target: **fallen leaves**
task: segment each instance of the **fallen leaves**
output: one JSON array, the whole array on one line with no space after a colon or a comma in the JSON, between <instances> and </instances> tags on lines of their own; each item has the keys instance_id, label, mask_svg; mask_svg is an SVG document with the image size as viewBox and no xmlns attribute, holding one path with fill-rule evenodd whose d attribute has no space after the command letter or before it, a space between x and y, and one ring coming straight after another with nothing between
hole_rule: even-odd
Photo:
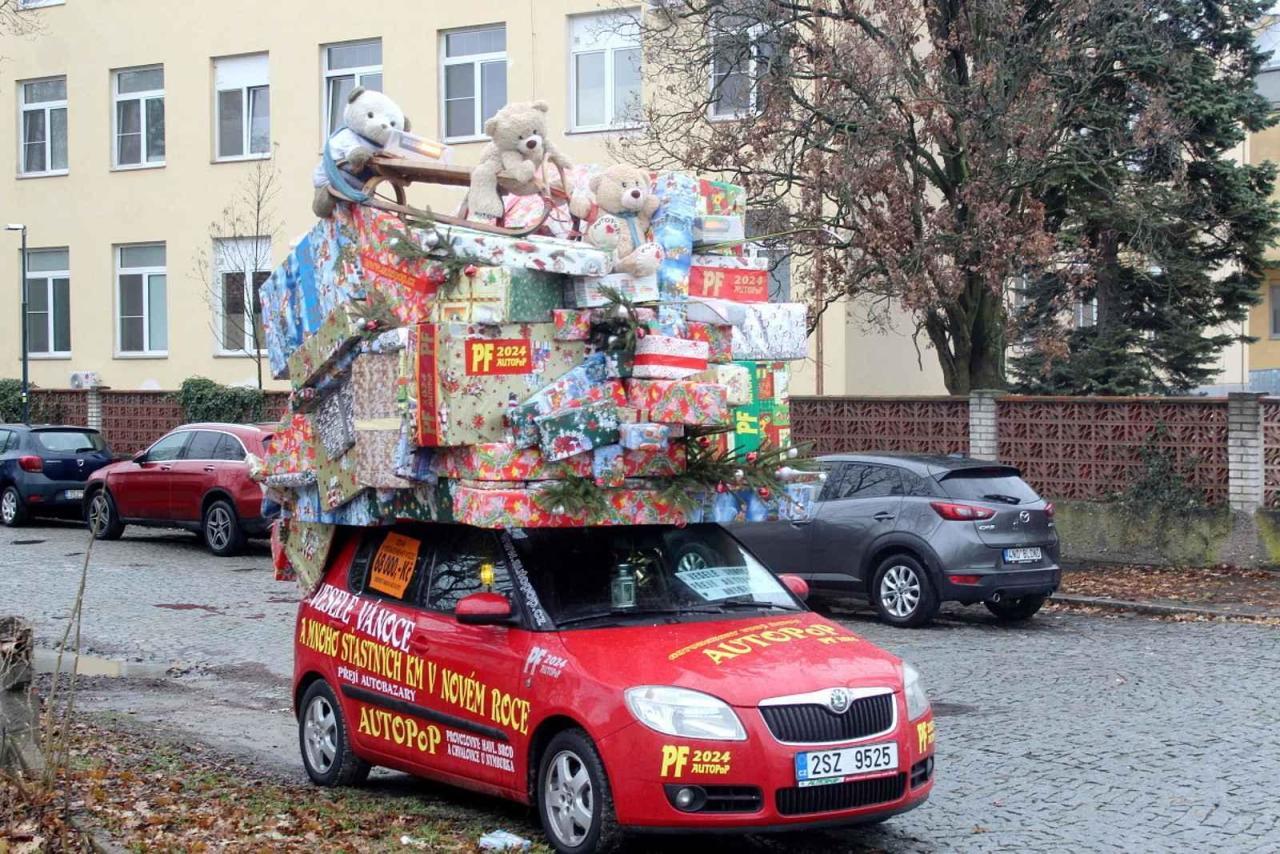
<instances>
[{"instance_id":1,"label":"fallen leaves","mask_svg":"<svg viewBox=\"0 0 1280 854\"><path fill-rule=\"evenodd\" d=\"M1224 566L1204 568L1133 566L1126 565L1070 570L1063 572L1062 593L1120 600L1235 609L1258 609L1261 615L1280 614L1280 573L1267 570L1250 570Z\"/></svg>"}]
</instances>

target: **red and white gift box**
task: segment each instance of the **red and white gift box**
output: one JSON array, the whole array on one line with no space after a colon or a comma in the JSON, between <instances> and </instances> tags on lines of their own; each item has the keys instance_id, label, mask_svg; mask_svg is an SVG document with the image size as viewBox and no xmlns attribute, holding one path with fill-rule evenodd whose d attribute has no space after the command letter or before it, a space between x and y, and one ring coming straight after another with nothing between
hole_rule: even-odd
<instances>
[{"instance_id":1,"label":"red and white gift box","mask_svg":"<svg viewBox=\"0 0 1280 854\"><path fill-rule=\"evenodd\" d=\"M708 365L709 347L707 342L662 335L650 334L637 339L632 377L647 379L681 379L706 370Z\"/></svg>"}]
</instances>

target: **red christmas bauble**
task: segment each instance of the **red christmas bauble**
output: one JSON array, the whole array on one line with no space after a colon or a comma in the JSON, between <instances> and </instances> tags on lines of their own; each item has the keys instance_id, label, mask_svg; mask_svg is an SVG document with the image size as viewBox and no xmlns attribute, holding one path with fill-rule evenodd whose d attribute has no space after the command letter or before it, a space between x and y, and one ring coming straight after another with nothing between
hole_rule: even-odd
<instances>
[{"instance_id":1,"label":"red christmas bauble","mask_svg":"<svg viewBox=\"0 0 1280 854\"><path fill-rule=\"evenodd\" d=\"M464 274L468 277L473 277L477 274L478 270L477 266L473 264L469 264L463 269Z\"/></svg>"},{"instance_id":2,"label":"red christmas bauble","mask_svg":"<svg viewBox=\"0 0 1280 854\"><path fill-rule=\"evenodd\" d=\"M761 486L757 491L759 496L763 499L768 500L771 495L771 490L766 486Z\"/></svg>"},{"instance_id":3,"label":"red christmas bauble","mask_svg":"<svg viewBox=\"0 0 1280 854\"><path fill-rule=\"evenodd\" d=\"M716 484L716 492L722 494L728 492L728 487L725 483L721 482Z\"/></svg>"},{"instance_id":4,"label":"red christmas bauble","mask_svg":"<svg viewBox=\"0 0 1280 854\"><path fill-rule=\"evenodd\" d=\"M753 451L754 452L749 452L746 456L746 461L749 463L755 463L758 459L758 453Z\"/></svg>"}]
</instances>

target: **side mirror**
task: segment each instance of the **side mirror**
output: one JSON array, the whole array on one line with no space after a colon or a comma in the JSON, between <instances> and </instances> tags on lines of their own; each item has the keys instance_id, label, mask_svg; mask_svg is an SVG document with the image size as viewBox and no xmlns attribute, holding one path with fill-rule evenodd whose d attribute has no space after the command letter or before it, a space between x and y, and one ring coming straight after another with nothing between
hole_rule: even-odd
<instances>
[{"instance_id":1,"label":"side mirror","mask_svg":"<svg viewBox=\"0 0 1280 854\"><path fill-rule=\"evenodd\" d=\"M503 595L491 592L479 592L467 596L458 602L455 611L455 617L458 623L466 625L495 625L507 623L513 617L510 601Z\"/></svg>"},{"instance_id":2,"label":"side mirror","mask_svg":"<svg viewBox=\"0 0 1280 854\"><path fill-rule=\"evenodd\" d=\"M147 462L147 451L145 450L136 454L132 457L132 461L137 464L141 465Z\"/></svg>"},{"instance_id":3,"label":"side mirror","mask_svg":"<svg viewBox=\"0 0 1280 854\"><path fill-rule=\"evenodd\" d=\"M784 574L779 577L782 582L792 594L802 601L806 601L810 593L810 588L807 582L802 578L793 574Z\"/></svg>"}]
</instances>

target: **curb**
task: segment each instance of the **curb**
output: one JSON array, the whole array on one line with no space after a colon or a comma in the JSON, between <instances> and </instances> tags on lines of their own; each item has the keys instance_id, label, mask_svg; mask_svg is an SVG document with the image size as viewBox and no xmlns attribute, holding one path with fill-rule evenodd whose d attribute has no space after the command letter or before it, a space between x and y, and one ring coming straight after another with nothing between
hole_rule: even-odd
<instances>
[{"instance_id":1,"label":"curb","mask_svg":"<svg viewBox=\"0 0 1280 854\"><path fill-rule=\"evenodd\" d=\"M1115 610L1157 615L1179 615L1184 614L1241 619L1280 619L1280 614L1270 613L1253 613L1206 607L1171 605L1096 597L1062 594L1055 594L1050 597L1050 601L1073 605L1107 608Z\"/></svg>"}]
</instances>

